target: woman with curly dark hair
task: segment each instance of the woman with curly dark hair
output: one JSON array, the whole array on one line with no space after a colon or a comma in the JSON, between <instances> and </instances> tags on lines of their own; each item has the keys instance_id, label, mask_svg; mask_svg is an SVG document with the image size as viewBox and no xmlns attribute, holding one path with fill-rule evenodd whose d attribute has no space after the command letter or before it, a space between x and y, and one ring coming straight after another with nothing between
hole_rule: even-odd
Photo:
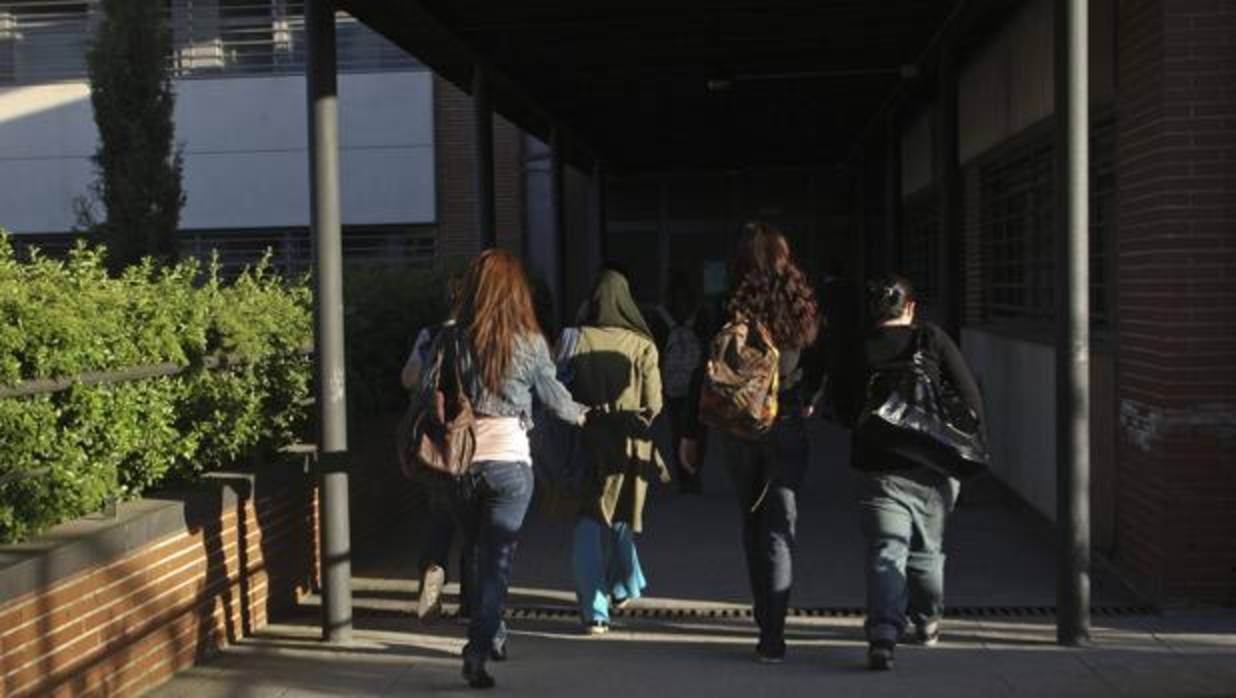
<instances>
[{"instance_id":1,"label":"woman with curly dark hair","mask_svg":"<svg viewBox=\"0 0 1236 698\"><path fill-rule=\"evenodd\" d=\"M742 534L759 635L755 656L761 662L780 663L785 657L784 629L791 588L797 512L796 497L808 462L804 420L813 412L809 397L814 395L822 374L809 358L820 328L820 312L812 287L793 258L786 237L772 225L751 222L745 226L733 267L733 290L725 307L730 317L741 317L766 328L779 354L778 415L769 432L754 440L720 430L717 436L721 455L737 491L742 517ZM697 371L690 399L689 419L679 449L680 460L686 468L697 468L701 430L698 412L701 371Z\"/></svg>"}]
</instances>

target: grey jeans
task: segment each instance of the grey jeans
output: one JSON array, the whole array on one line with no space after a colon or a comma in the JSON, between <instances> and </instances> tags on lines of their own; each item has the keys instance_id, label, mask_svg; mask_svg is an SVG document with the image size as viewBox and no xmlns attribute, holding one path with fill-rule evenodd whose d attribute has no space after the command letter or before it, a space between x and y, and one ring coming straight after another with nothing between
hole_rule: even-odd
<instances>
[{"instance_id":1,"label":"grey jeans","mask_svg":"<svg viewBox=\"0 0 1236 698\"><path fill-rule=\"evenodd\" d=\"M943 546L947 517L955 505L961 484L957 480L924 467L912 470L884 473L865 473L861 475L859 504L861 529L867 544L867 606L866 633L869 641L897 641L908 622L921 627L938 620L944 612L944 555Z\"/></svg>"}]
</instances>

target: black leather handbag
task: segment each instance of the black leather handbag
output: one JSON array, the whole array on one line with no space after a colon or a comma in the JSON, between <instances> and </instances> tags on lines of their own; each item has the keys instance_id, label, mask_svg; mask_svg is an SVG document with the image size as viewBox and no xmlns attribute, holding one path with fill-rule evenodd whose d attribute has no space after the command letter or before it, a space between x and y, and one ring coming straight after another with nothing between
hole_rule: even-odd
<instances>
[{"instance_id":1,"label":"black leather handbag","mask_svg":"<svg viewBox=\"0 0 1236 698\"><path fill-rule=\"evenodd\" d=\"M967 479L986 471L990 458L984 430L978 416L947 381L935 379L940 375L937 359L927 350L927 331L918 329L914 339L914 348L907 360L888 365L872 372L867 384L866 401L855 426L855 435L858 440L874 448L910 452L923 455L929 464L953 477Z\"/></svg>"}]
</instances>

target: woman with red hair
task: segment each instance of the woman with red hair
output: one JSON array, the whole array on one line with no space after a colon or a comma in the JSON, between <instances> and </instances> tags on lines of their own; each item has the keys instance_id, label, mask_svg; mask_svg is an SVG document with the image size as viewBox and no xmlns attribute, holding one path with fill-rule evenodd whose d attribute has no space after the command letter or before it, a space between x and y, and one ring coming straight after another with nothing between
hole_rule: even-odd
<instances>
[{"instance_id":1,"label":"woman with red hair","mask_svg":"<svg viewBox=\"0 0 1236 698\"><path fill-rule=\"evenodd\" d=\"M536 319L530 287L520 261L509 252L493 249L483 252L470 266L455 313L461 349L458 359L464 386L476 414L476 447L470 468L455 493L455 509L465 540L465 550L471 550L465 572L471 614L462 675L473 688L493 688L495 681L485 669L489 657L504 658L505 652L495 649L495 637L499 634L518 536L533 493L534 481L527 433L531 427L532 395L563 421L583 425L588 409L574 401L556 376L557 369ZM430 366L420 385L436 385L435 367Z\"/></svg>"}]
</instances>

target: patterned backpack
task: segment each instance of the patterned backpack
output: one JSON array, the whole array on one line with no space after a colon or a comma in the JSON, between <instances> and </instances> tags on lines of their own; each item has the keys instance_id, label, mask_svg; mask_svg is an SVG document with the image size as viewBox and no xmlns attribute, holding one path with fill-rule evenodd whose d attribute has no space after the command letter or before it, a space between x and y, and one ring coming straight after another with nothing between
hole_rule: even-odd
<instances>
[{"instance_id":1,"label":"patterned backpack","mask_svg":"<svg viewBox=\"0 0 1236 698\"><path fill-rule=\"evenodd\" d=\"M755 439L767 434L775 422L778 412L779 370L780 355L766 326L737 315L719 331L712 341L701 386L699 406L701 422L743 438Z\"/></svg>"}]
</instances>

